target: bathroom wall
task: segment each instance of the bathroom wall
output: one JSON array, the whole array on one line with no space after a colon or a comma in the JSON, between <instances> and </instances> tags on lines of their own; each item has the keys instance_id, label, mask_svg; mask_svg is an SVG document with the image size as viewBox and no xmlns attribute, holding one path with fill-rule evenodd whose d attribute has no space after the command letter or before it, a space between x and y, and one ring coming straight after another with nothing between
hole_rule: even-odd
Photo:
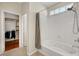
<instances>
[{"instance_id":1,"label":"bathroom wall","mask_svg":"<svg viewBox=\"0 0 79 59\"><path fill-rule=\"evenodd\" d=\"M74 41L75 40L78 38L79 38L79 34L73 34L73 30L74 18L74 13L71 11L66 11L66 12L55 15L50 15L52 16L47 15L47 11L43 11L41 12L40 13L40 26L41 30L40 28L41 32L41 38L42 46L50 49L53 50L53 46L54 47L65 50L66 51L71 51L72 47L72 45L79 45L79 44L75 44Z\"/></svg>"},{"instance_id":2,"label":"bathroom wall","mask_svg":"<svg viewBox=\"0 0 79 59\"><path fill-rule=\"evenodd\" d=\"M43 9L45 7L39 3L35 2L34 3L30 3L29 6L29 22L28 20L29 24L27 25L29 25L28 29L29 35L29 53L32 54L35 50L36 52L35 45L35 24L36 20L35 22L36 18L36 13Z\"/></svg>"},{"instance_id":3,"label":"bathroom wall","mask_svg":"<svg viewBox=\"0 0 79 59\"><path fill-rule=\"evenodd\" d=\"M72 47L74 40L75 38L76 40L76 35L73 34L73 27L74 19L73 12L67 12L53 16L49 16L47 21L48 23L48 32L49 36L48 34L48 39L46 44L50 47L55 46L56 48L56 46L60 48L61 46L65 47L63 46L68 46ZM49 42L51 43L48 43Z\"/></svg>"},{"instance_id":4,"label":"bathroom wall","mask_svg":"<svg viewBox=\"0 0 79 59\"><path fill-rule=\"evenodd\" d=\"M48 18L47 13L48 15L47 10L43 10L45 11L40 12L40 28L41 40L41 45L45 45L47 43L48 37L48 24L47 19L48 21L47 16Z\"/></svg>"},{"instance_id":5,"label":"bathroom wall","mask_svg":"<svg viewBox=\"0 0 79 59\"><path fill-rule=\"evenodd\" d=\"M0 9L3 10L13 11L14 12L21 13L21 3L19 2L9 2L11 3L7 2L8 3L4 2L0 2Z\"/></svg>"}]
</instances>

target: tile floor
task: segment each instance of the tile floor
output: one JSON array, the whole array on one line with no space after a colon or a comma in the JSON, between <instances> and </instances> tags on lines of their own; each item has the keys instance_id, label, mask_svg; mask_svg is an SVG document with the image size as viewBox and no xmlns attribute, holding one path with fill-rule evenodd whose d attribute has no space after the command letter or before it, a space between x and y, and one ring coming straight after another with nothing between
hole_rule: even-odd
<instances>
[{"instance_id":1,"label":"tile floor","mask_svg":"<svg viewBox=\"0 0 79 59\"><path fill-rule=\"evenodd\" d=\"M43 54L38 51L33 54L31 55L34 56L45 56Z\"/></svg>"},{"instance_id":2,"label":"tile floor","mask_svg":"<svg viewBox=\"0 0 79 59\"><path fill-rule=\"evenodd\" d=\"M17 48L7 51L2 55L7 56L27 56L27 54L26 50L27 52L26 48L27 47L23 48Z\"/></svg>"},{"instance_id":3,"label":"tile floor","mask_svg":"<svg viewBox=\"0 0 79 59\"><path fill-rule=\"evenodd\" d=\"M27 52L26 47L22 48L17 48L7 51L2 55L4 56L27 56ZM45 56L38 51L33 54L31 55L34 56Z\"/></svg>"}]
</instances>

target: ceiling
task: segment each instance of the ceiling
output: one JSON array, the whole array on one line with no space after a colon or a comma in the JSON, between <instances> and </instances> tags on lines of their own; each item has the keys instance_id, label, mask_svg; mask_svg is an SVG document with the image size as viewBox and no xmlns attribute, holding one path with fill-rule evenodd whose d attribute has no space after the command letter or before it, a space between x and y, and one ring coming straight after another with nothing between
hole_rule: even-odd
<instances>
[{"instance_id":1,"label":"ceiling","mask_svg":"<svg viewBox=\"0 0 79 59\"><path fill-rule=\"evenodd\" d=\"M53 5L59 3L57 2L41 2L39 3L46 7L49 7Z\"/></svg>"}]
</instances>

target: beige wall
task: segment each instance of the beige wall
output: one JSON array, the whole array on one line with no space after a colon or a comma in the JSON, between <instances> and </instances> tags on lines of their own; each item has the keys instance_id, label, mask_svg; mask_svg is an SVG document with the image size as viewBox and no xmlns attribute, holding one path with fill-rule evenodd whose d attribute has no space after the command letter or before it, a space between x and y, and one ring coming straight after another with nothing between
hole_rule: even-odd
<instances>
[{"instance_id":1,"label":"beige wall","mask_svg":"<svg viewBox=\"0 0 79 59\"><path fill-rule=\"evenodd\" d=\"M4 2L0 2L0 9L3 10L8 10L16 12L21 13L21 3L13 2L6 2L8 3Z\"/></svg>"},{"instance_id":2,"label":"beige wall","mask_svg":"<svg viewBox=\"0 0 79 59\"><path fill-rule=\"evenodd\" d=\"M22 14L29 13L29 3L27 2L23 2L21 8L22 6L21 11Z\"/></svg>"}]
</instances>

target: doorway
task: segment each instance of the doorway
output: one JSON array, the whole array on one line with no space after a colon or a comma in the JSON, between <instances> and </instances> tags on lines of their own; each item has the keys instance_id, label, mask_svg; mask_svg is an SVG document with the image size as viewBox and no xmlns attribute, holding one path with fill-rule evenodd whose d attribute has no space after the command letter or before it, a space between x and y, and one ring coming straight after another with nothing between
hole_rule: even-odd
<instances>
[{"instance_id":1,"label":"doorway","mask_svg":"<svg viewBox=\"0 0 79 59\"><path fill-rule=\"evenodd\" d=\"M17 15L5 12L4 14L5 18L4 16L5 22L5 51L11 50L12 49L20 47L19 46L19 16Z\"/></svg>"},{"instance_id":2,"label":"doorway","mask_svg":"<svg viewBox=\"0 0 79 59\"><path fill-rule=\"evenodd\" d=\"M28 31L27 31L27 14L25 16L22 16L21 14L15 12L12 12L13 11L1 10L1 13L0 14L1 14L1 29L0 29L1 30L0 32L2 33L0 35L1 35L1 40L0 41L1 43L0 44L1 47L0 49L1 54L3 54L5 51L8 51L8 50L14 50L15 48L24 48L25 47L26 50L28 55L28 51L27 50L28 50ZM11 29L13 29L14 28L17 32L16 34L18 34L18 36L17 36L15 38L14 37L11 39L11 36L12 36L11 33L12 32ZM9 34L10 35L9 37L9 39L7 39L5 38L5 34L8 29L10 31L10 34ZM8 44L11 46L10 49L8 48L8 49L6 49L6 42L8 43L7 46L8 46ZM16 25L10 25L10 24L13 24L16 23ZM10 23L8 25L5 25L6 23ZM10 29L8 27L12 27ZM12 41L15 41L15 42L12 42ZM7 14L8 16L6 16ZM14 46L12 46L14 44ZM16 29L15 26L16 26ZM18 18L16 19L16 18ZM7 29L6 28L7 27ZM15 44L15 43L17 43ZM18 20L17 19L18 19ZM17 21L16 20L17 20ZM9 43L10 42L10 43ZM12 43L11 42L12 42ZM27 47L27 48L26 48Z\"/></svg>"}]
</instances>

